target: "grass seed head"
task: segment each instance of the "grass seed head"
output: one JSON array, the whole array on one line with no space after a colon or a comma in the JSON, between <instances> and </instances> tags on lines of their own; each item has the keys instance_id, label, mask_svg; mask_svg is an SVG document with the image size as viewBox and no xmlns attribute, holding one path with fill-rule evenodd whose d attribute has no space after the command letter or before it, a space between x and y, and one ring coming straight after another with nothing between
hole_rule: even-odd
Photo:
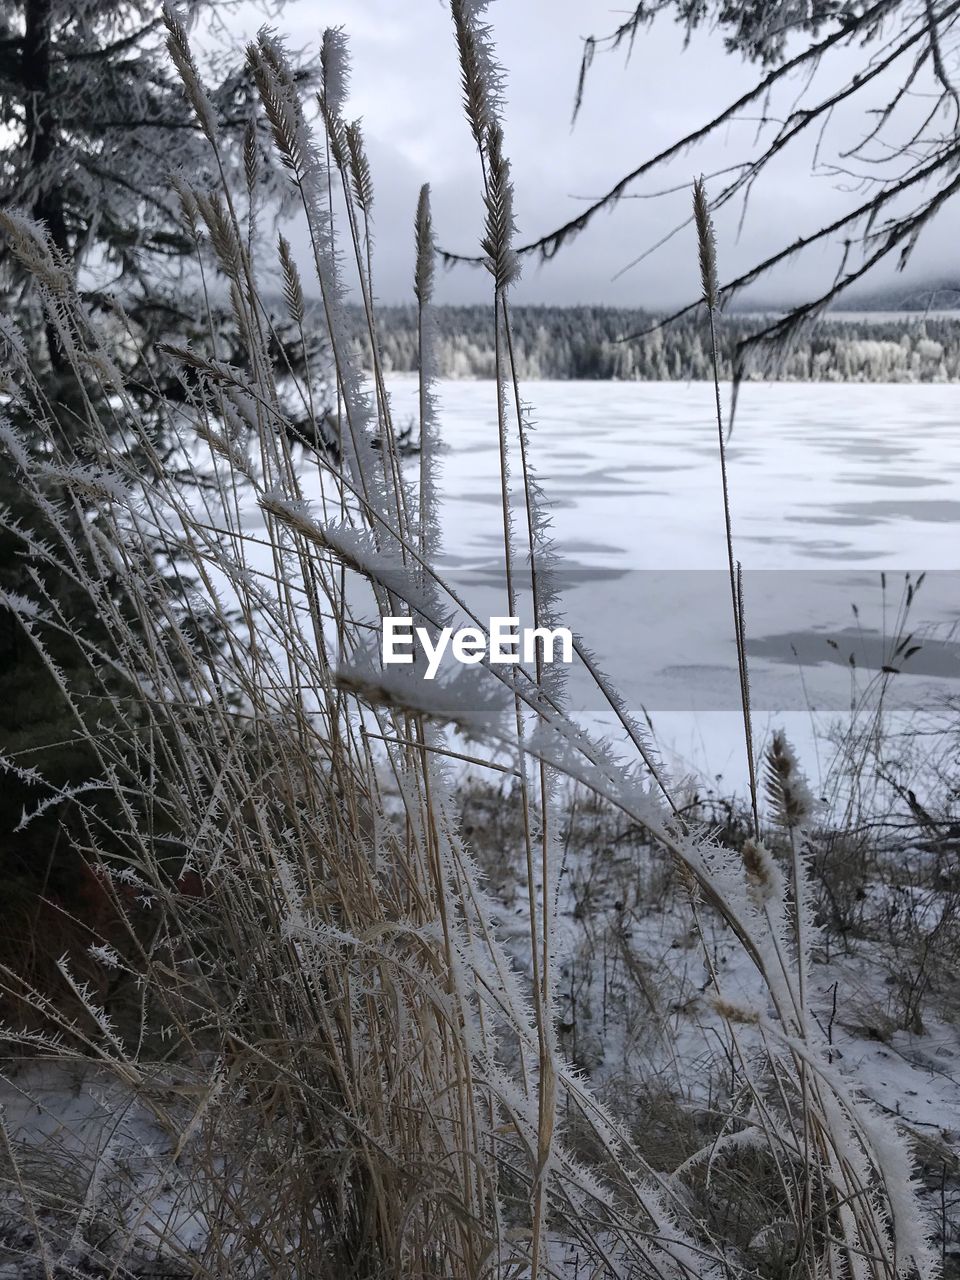
<instances>
[{"instance_id":1,"label":"grass seed head","mask_svg":"<svg viewBox=\"0 0 960 1280\"><path fill-rule=\"evenodd\" d=\"M776 731L765 755L765 777L767 796L780 824L790 830L806 824L813 814L815 803L808 785L800 770L795 754L781 731Z\"/></svg>"},{"instance_id":2,"label":"grass seed head","mask_svg":"<svg viewBox=\"0 0 960 1280\"><path fill-rule=\"evenodd\" d=\"M709 308L716 309L719 292L718 288L715 235L703 178L695 179L693 197L695 222L697 231L701 280L704 300Z\"/></svg>"}]
</instances>

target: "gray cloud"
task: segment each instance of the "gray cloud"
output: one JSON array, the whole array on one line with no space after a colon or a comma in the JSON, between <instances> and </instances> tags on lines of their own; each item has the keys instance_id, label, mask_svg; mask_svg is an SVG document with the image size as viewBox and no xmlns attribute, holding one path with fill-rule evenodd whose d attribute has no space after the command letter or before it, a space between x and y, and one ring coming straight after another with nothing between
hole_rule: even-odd
<instances>
[{"instance_id":1,"label":"gray cloud","mask_svg":"<svg viewBox=\"0 0 960 1280\"><path fill-rule=\"evenodd\" d=\"M526 0L492 5L489 11L507 78L505 130L515 178L517 219L521 238L535 238L583 208L583 198L602 194L626 171L697 126L753 84L758 70L725 52L717 35L699 31L685 50L681 27L663 19L638 40L628 67L622 54L597 54L580 119L572 131L569 124L583 36L612 29L620 15L601 0ZM440 0L323 0L294 0L277 21L293 45L316 45L323 26L343 24L350 36L353 66L349 112L362 117L377 190L375 215L377 292L385 302L411 298L413 214L420 182L431 181L438 238L445 248L474 253L481 225L478 160L460 108L459 77L448 9ZM686 154L596 223L547 265L527 262L517 301L652 306L691 300L697 289L692 230L687 226L631 270L623 269L687 218L691 176L715 172L744 158L753 145L757 123L752 119L727 126L708 144ZM728 277L848 207L850 195L838 189L839 178L810 173L815 139L810 135L778 159L755 189L738 235L739 205L718 217L721 274ZM838 261L837 248L818 251L773 279L766 291L795 295L830 279ZM921 243L911 270L915 278L945 270L948 259L947 219L941 217ZM443 301L483 301L490 296L484 273L460 267L438 280ZM834 153L863 134L869 120L862 105L833 121L828 140ZM769 108L773 116L788 110L800 86L794 84ZM844 53L841 70L851 71L864 54L855 49ZM877 84L874 106L885 103L892 81ZM682 183L685 190L653 199L653 191ZM875 276L875 283L892 278L889 270ZM922 110L907 103L908 117Z\"/></svg>"}]
</instances>

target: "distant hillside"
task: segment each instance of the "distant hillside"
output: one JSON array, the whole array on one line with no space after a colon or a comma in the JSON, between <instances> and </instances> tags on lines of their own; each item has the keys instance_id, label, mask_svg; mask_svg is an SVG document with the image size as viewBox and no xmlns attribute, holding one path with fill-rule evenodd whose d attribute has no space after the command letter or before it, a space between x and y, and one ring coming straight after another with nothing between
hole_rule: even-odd
<instances>
[{"instance_id":1,"label":"distant hillside","mask_svg":"<svg viewBox=\"0 0 960 1280\"><path fill-rule=\"evenodd\" d=\"M598 307L515 307L510 316L518 373L525 379L700 380L712 377L708 333L703 317L695 314L666 329L655 329L630 342L620 341L624 335L651 328L656 318L645 312ZM881 382L939 382L960 380L960 312L955 316L825 320L790 353L776 376L786 380ZM474 379L494 376L492 315L490 307L439 307L436 312L439 371L443 377ZM416 311L411 307L381 307L377 317L384 362L389 371L415 372L417 365ZM730 377L735 343L758 328L757 316L732 314L720 318L721 376ZM360 357L367 363L362 315L355 313L354 337Z\"/></svg>"},{"instance_id":2,"label":"distant hillside","mask_svg":"<svg viewBox=\"0 0 960 1280\"><path fill-rule=\"evenodd\" d=\"M960 318L960 279L953 277L941 277L924 281L898 282L878 288L845 292L834 309L839 313L904 312L923 314L931 312L957 311ZM748 292L730 305L733 313L783 313L789 305L781 299L768 300Z\"/></svg>"},{"instance_id":3,"label":"distant hillside","mask_svg":"<svg viewBox=\"0 0 960 1280\"><path fill-rule=\"evenodd\" d=\"M960 280L951 277L932 281L899 284L868 292L859 292L844 296L840 309L844 311L897 311L922 312L960 309Z\"/></svg>"}]
</instances>

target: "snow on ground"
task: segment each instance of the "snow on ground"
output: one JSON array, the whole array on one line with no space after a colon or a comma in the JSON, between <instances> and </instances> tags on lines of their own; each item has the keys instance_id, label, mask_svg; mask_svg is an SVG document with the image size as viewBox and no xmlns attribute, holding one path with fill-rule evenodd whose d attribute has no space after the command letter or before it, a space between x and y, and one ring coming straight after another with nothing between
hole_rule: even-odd
<instances>
[{"instance_id":1,"label":"snow on ground","mask_svg":"<svg viewBox=\"0 0 960 1280\"><path fill-rule=\"evenodd\" d=\"M114 1075L93 1073L87 1067L24 1061L6 1068L0 1078L0 1114L5 1140L16 1153L24 1183L33 1188L38 1217L53 1258L60 1267L81 1266L92 1261L91 1240L103 1239L103 1261L115 1253L125 1231L132 1245L124 1261L128 1274L156 1274L150 1263L163 1239L165 1254L186 1252L199 1246L209 1230L203 1187L192 1178L188 1162L180 1159L177 1144L204 1092L174 1069L142 1088L139 1098ZM0 1197L0 1280L22 1280L36 1259L34 1234L18 1193L11 1188ZM43 1150L43 1163L30 1159L30 1152ZM175 1266L163 1273L172 1277L182 1273Z\"/></svg>"},{"instance_id":2,"label":"snow on ground","mask_svg":"<svg viewBox=\"0 0 960 1280\"><path fill-rule=\"evenodd\" d=\"M767 995L749 956L710 910L700 907L703 935L698 934L687 895L664 855L651 847L640 832L625 830L616 815L595 811L582 796L571 834L565 831L555 939L557 999L561 1049L635 1130L642 1150L650 1152L656 1168L674 1168L690 1153L669 1137L703 1120L709 1138L721 1117L735 1113L740 1082L731 1089L731 1062L756 1045L754 1030L742 1025L734 1031L713 1008L713 973L725 1000L746 1007L766 1007ZM867 928L861 935L839 939L826 933L814 952L810 975L810 1006L836 1067L853 1089L896 1120L911 1141L922 1168L925 1207L937 1224L946 1209L946 1253L960 1252L954 1174L960 1155L960 1034L949 998L939 1011L936 996L925 1001L922 1024L912 1031L899 1026L899 997L914 976L916 961L905 938ZM494 897L502 906L501 931L519 966L529 969L528 905L519 830L510 835L498 824L496 794L480 789L466 803L467 830ZM941 975L941 988L950 989L950 975Z\"/></svg>"}]
</instances>

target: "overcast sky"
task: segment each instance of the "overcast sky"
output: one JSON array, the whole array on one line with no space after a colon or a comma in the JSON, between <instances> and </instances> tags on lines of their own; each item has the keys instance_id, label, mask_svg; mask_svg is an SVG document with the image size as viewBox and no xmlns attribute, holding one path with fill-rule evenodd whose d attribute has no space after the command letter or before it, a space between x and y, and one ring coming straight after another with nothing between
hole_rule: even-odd
<instances>
[{"instance_id":1,"label":"overcast sky","mask_svg":"<svg viewBox=\"0 0 960 1280\"><path fill-rule=\"evenodd\" d=\"M573 130L569 124L584 36L609 32L623 14L606 0L498 0L489 7L500 60L506 71L505 135L514 173L519 234L528 239L549 231L583 207L583 199L606 191L623 173L694 128L753 84L758 69L725 52L719 35L701 30L685 50L683 28L664 17L639 38L628 66L623 54L598 53L588 83L584 107ZM448 7L442 0L291 0L275 24L295 47L315 47L325 26L342 24L350 37L353 71L348 115L362 117L376 188L376 285L382 301L411 300L412 222L419 185L431 181L438 239L445 248L475 253L481 224L478 159L463 116L456 53ZM696 294L696 252L689 227L644 261L626 272L622 270L688 214L689 192L624 201L544 266L528 258L515 301L659 306L688 301ZM753 192L742 233L736 238L740 207L718 220L721 274L727 277L848 207L849 193L839 190L836 177L810 174L815 139L811 134L780 159ZM742 160L753 145L757 123L743 120L635 189L640 196ZM940 217L915 254L912 277L951 274L956 252L949 218ZM838 260L835 249L810 255L764 291L793 296L829 278ZM441 275L438 293L441 301L466 302L489 298L486 274L464 267ZM867 129L865 102L831 125L828 150L832 155ZM864 60L861 50L844 53L841 69L848 73ZM879 84L871 104L881 105L894 84L889 79ZM774 107L786 111L800 87L795 83ZM263 17L242 13L238 25L251 32ZM877 285L893 278L890 270L873 277ZM908 103L904 123L921 109Z\"/></svg>"}]
</instances>

